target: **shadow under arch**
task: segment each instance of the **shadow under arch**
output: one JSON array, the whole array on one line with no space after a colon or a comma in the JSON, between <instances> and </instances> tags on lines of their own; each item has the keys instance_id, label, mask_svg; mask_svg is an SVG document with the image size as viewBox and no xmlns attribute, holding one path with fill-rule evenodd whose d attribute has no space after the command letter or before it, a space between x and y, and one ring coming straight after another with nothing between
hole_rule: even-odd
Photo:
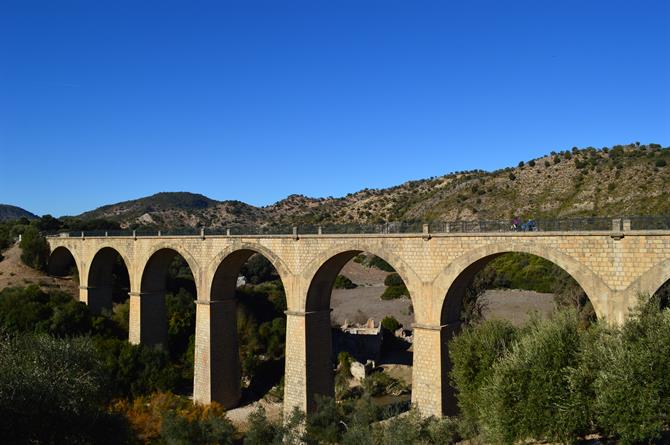
<instances>
[{"instance_id":1,"label":"shadow under arch","mask_svg":"<svg viewBox=\"0 0 670 445\"><path fill-rule=\"evenodd\" d=\"M131 292L129 332L130 343L141 343L146 345L167 347L167 317L165 295L169 269L173 261L178 257L185 262L191 275L195 282L196 298L198 290L197 270L192 269L197 265L190 256L183 256L182 251L171 247L156 247L146 262L142 271L139 286L139 292Z\"/></svg>"},{"instance_id":2,"label":"shadow under arch","mask_svg":"<svg viewBox=\"0 0 670 445\"><path fill-rule=\"evenodd\" d=\"M270 262L277 272L282 283L285 284L290 275L290 271L283 261L272 251L262 246L244 243L222 251L214 259L209 265L207 276L213 277L209 287L209 293L207 297L211 301L217 301L234 298L237 281L237 279L244 264L255 254L263 256Z\"/></svg>"},{"instance_id":3,"label":"shadow under arch","mask_svg":"<svg viewBox=\"0 0 670 445\"><path fill-rule=\"evenodd\" d=\"M316 269L310 278L304 308L305 363L309 364L305 368L306 409L309 414L317 409L317 401L319 397L335 397L332 350L331 309L330 304L334 284L337 277L344 266L357 255L365 252L375 255L390 264L400 276L407 287L411 300L412 292L411 283L416 282L408 280L408 276L414 277L413 272L408 270L405 264L397 257L366 246L358 245L354 246L343 246L325 253L318 258L318 267L312 262L312 270Z\"/></svg>"},{"instance_id":4,"label":"shadow under arch","mask_svg":"<svg viewBox=\"0 0 670 445\"><path fill-rule=\"evenodd\" d=\"M93 312L99 312L106 309L111 311L115 294L124 293L126 298L128 293L132 287L130 281L130 277L127 259L117 250L108 246L99 249L94 256L89 267L85 283L87 283L88 303ZM116 295L117 300L122 298L124 295Z\"/></svg>"},{"instance_id":5,"label":"shadow under arch","mask_svg":"<svg viewBox=\"0 0 670 445\"><path fill-rule=\"evenodd\" d=\"M50 253L47 266L47 271L49 275L56 276L63 276L76 275L78 278L80 274L79 266L73 254L67 247L59 246Z\"/></svg>"}]
</instances>

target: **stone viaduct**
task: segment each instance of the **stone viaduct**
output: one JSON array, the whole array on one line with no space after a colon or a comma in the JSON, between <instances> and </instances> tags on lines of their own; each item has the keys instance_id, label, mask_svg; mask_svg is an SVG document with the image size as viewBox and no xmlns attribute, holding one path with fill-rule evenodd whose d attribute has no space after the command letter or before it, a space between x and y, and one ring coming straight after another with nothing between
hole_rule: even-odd
<instances>
[{"instance_id":1,"label":"stone viaduct","mask_svg":"<svg viewBox=\"0 0 670 445\"><path fill-rule=\"evenodd\" d=\"M463 292L473 275L498 255L508 252L525 252L545 258L560 266L578 282L591 300L598 317L616 323L623 321L641 293L653 294L670 278L670 230L627 230L591 232L428 233L426 225L422 234L306 235L218 236L190 236L48 237L51 250L50 267L55 270L73 257L79 272L81 300L96 310L111 307L112 267L117 254L124 260L130 279L130 342L157 345L166 342L166 314L164 297L167 268L174 255L181 255L189 265L195 279L197 291L194 385L194 401L202 403L217 401L229 408L238 404L240 396L240 370L236 332L236 282L241 266L254 253L261 253L276 267L285 288L288 308L287 317L285 385L285 413L297 406L308 411L315 407L315 394L332 395L335 388L331 359L330 300L334 280L345 263L361 252L369 252L383 258L395 268L409 289L414 310L414 346L412 400L425 415L453 414L455 405L448 381L448 360L447 341L457 329Z\"/></svg>"}]
</instances>

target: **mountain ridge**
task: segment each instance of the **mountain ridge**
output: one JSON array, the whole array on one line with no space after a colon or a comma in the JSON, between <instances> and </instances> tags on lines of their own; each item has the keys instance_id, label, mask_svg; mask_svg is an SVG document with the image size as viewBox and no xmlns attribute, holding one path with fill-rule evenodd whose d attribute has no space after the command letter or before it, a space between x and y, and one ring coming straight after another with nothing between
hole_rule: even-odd
<instances>
[{"instance_id":1,"label":"mountain ridge","mask_svg":"<svg viewBox=\"0 0 670 445\"><path fill-rule=\"evenodd\" d=\"M636 143L598 149L591 147L556 152L492 172L477 170L455 172L432 178L408 181L402 184L382 189L363 189L338 198L314 198L294 193L272 204L258 207L235 200L218 201L197 193L183 192L162 192L150 196L103 206L81 214L76 218L87 219L103 218L119 222L123 228L145 226L158 228L249 226L367 223L380 223L394 221L423 222L486 219L508 219L516 215L548 218L565 217L670 214L670 200L664 198L670 191L670 148L654 144L643 145Z\"/></svg>"},{"instance_id":2,"label":"mountain ridge","mask_svg":"<svg viewBox=\"0 0 670 445\"><path fill-rule=\"evenodd\" d=\"M12 205L6 204L0 204L0 221L7 221L19 219L23 217L30 219L34 219L38 218L38 216L20 207Z\"/></svg>"}]
</instances>

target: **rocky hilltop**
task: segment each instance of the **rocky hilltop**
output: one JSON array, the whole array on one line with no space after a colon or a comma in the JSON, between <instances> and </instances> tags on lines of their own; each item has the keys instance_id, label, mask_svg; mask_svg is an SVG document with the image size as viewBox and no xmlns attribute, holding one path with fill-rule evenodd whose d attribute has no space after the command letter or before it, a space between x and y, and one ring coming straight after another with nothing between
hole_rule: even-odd
<instances>
[{"instance_id":1,"label":"rocky hilltop","mask_svg":"<svg viewBox=\"0 0 670 445\"><path fill-rule=\"evenodd\" d=\"M105 206L78 216L83 219L103 218L117 221L124 227L144 226L173 228L182 227L272 226L319 224L380 223L390 221L421 222L487 219L509 219L515 214L540 218L592 216L649 215L670 214L670 148L654 144L645 145L637 143L597 149L592 147L555 152L539 158L521 162L516 166L489 172L479 170L456 172L433 178L411 181L387 189L365 189L340 198L312 198L295 194L267 207L255 207L239 201L216 201L202 195L183 192L157 194L152 196Z\"/></svg>"}]
</instances>

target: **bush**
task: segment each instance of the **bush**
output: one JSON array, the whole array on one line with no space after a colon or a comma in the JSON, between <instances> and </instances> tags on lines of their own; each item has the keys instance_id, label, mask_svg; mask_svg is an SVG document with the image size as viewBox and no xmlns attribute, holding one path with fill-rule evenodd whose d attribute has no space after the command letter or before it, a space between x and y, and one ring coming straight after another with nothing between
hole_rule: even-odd
<instances>
[{"instance_id":1,"label":"bush","mask_svg":"<svg viewBox=\"0 0 670 445\"><path fill-rule=\"evenodd\" d=\"M207 406L195 405L188 415L184 415L180 412L170 411L164 413L161 424L161 435L166 444L171 445L210 444L233 445L236 431L233 425L225 416L225 412L220 405L213 404Z\"/></svg>"},{"instance_id":2,"label":"bush","mask_svg":"<svg viewBox=\"0 0 670 445\"><path fill-rule=\"evenodd\" d=\"M452 369L450 375L451 381L457 393L457 398L462 418L461 433L466 437L474 437L479 433L480 415L480 409L482 402L481 388L493 373L493 365L508 352L517 336L517 331L508 321L490 320L474 326L466 328L461 334L453 338L449 344L449 355L452 365Z\"/></svg>"},{"instance_id":3,"label":"bush","mask_svg":"<svg viewBox=\"0 0 670 445\"><path fill-rule=\"evenodd\" d=\"M599 345L593 356L600 358L594 385L595 402L594 407L598 423L608 433L619 437L623 443L641 443L660 439L662 431L667 430L670 417L670 353L670 311L662 311L652 299L649 303L642 303L639 308L625 324L620 331L608 336Z\"/></svg>"},{"instance_id":4,"label":"bush","mask_svg":"<svg viewBox=\"0 0 670 445\"><path fill-rule=\"evenodd\" d=\"M584 419L580 418L574 410L569 382L570 369L576 367L581 344L577 317L572 312L560 312L552 320L531 322L509 353L500 358L492 367L492 375L481 388L478 395L482 402L478 412L481 428L488 439L495 442L510 444L528 439L566 441L579 436Z\"/></svg>"},{"instance_id":5,"label":"bush","mask_svg":"<svg viewBox=\"0 0 670 445\"><path fill-rule=\"evenodd\" d=\"M385 300L389 300L404 297L409 297L409 292L404 284L399 286L391 286L387 287L381 296L381 299Z\"/></svg>"},{"instance_id":6,"label":"bush","mask_svg":"<svg viewBox=\"0 0 670 445\"><path fill-rule=\"evenodd\" d=\"M38 232L37 228L32 226L28 226L23 233L20 245L22 250L21 259L23 263L32 268L39 270L45 270L49 253L49 247L45 238Z\"/></svg>"},{"instance_id":7,"label":"bush","mask_svg":"<svg viewBox=\"0 0 670 445\"><path fill-rule=\"evenodd\" d=\"M396 331L402 327L402 324L396 319L392 316L387 316L382 320L381 325L382 327L392 333Z\"/></svg>"},{"instance_id":8,"label":"bush","mask_svg":"<svg viewBox=\"0 0 670 445\"><path fill-rule=\"evenodd\" d=\"M338 289L352 289L357 287L358 286L354 283L347 277L343 275L338 275L335 280L333 288Z\"/></svg>"},{"instance_id":9,"label":"bush","mask_svg":"<svg viewBox=\"0 0 670 445\"><path fill-rule=\"evenodd\" d=\"M667 161L664 159L657 159L655 162L655 166L658 167L664 167L667 165Z\"/></svg>"},{"instance_id":10,"label":"bush","mask_svg":"<svg viewBox=\"0 0 670 445\"><path fill-rule=\"evenodd\" d=\"M388 275L387 276L384 281L385 286L400 286L405 284L399 274L394 272Z\"/></svg>"},{"instance_id":11,"label":"bush","mask_svg":"<svg viewBox=\"0 0 670 445\"><path fill-rule=\"evenodd\" d=\"M0 413L0 435L5 443L125 443L128 439L128 430L123 420L103 409L105 394L102 387L103 376L92 345L88 339L57 339L44 335L34 335L26 334L16 337L0 334Z\"/></svg>"},{"instance_id":12,"label":"bush","mask_svg":"<svg viewBox=\"0 0 670 445\"><path fill-rule=\"evenodd\" d=\"M532 160L528 162L528 164L530 167L534 167L536 163L535 160Z\"/></svg>"},{"instance_id":13,"label":"bush","mask_svg":"<svg viewBox=\"0 0 670 445\"><path fill-rule=\"evenodd\" d=\"M282 445L282 434L283 432L281 426L268 420L265 409L259 405L257 409L249 415L247 431L244 440L244 445L269 445L273 444Z\"/></svg>"},{"instance_id":14,"label":"bush","mask_svg":"<svg viewBox=\"0 0 670 445\"><path fill-rule=\"evenodd\" d=\"M377 256L373 255L366 260L365 264L369 267L374 267L383 271L388 272L395 272L395 269L391 265L381 258Z\"/></svg>"}]
</instances>

